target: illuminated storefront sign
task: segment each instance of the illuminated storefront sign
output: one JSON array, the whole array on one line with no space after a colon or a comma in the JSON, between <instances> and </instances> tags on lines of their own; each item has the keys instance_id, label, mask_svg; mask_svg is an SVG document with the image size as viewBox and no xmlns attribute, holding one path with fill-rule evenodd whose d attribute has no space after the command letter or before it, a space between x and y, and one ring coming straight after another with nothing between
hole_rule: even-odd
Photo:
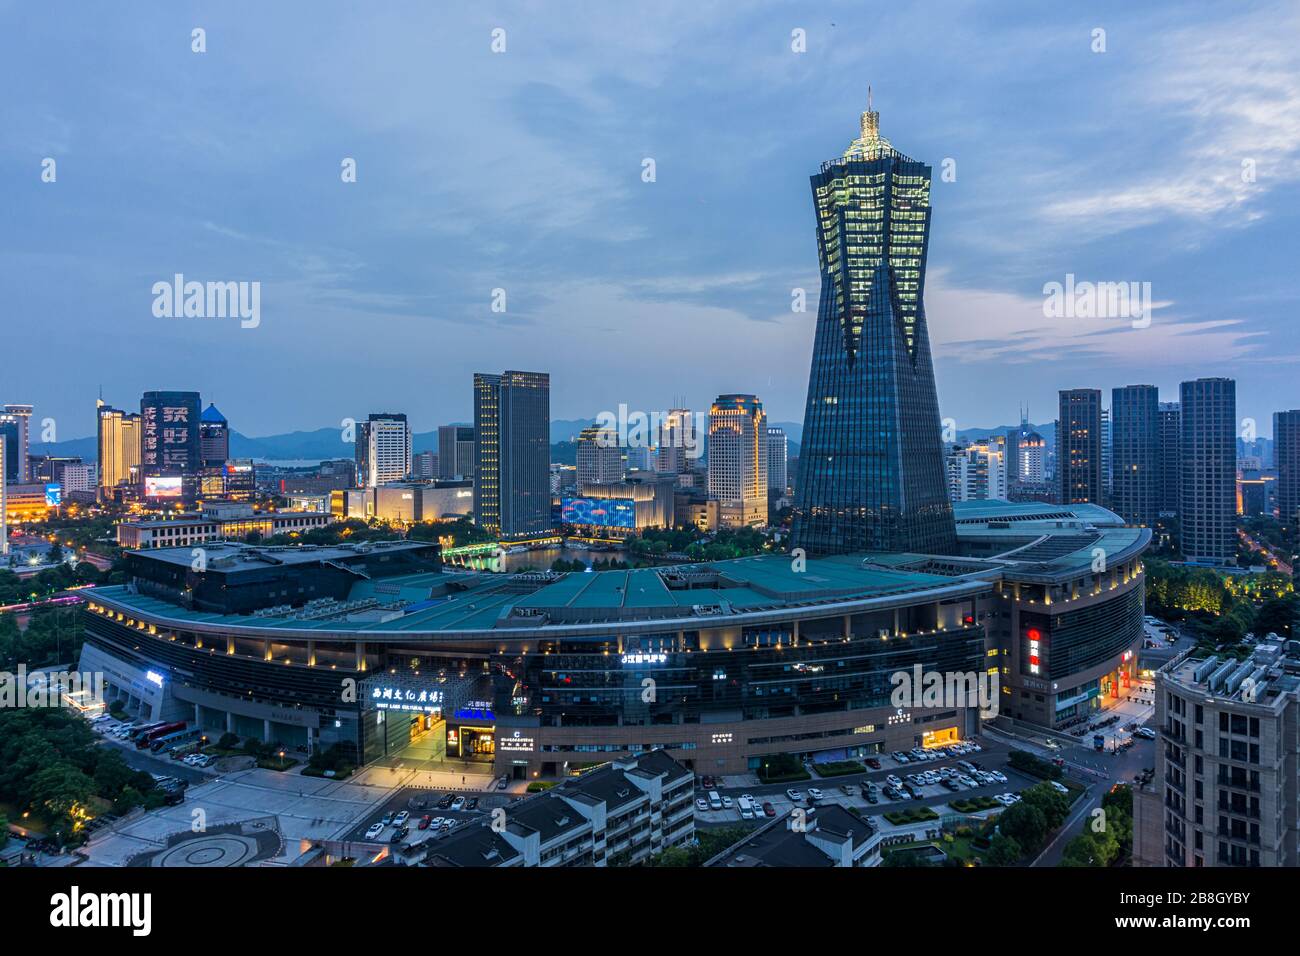
<instances>
[{"instance_id":1,"label":"illuminated storefront sign","mask_svg":"<svg viewBox=\"0 0 1300 956\"><path fill-rule=\"evenodd\" d=\"M441 690L388 687L373 687L370 694L371 703L377 710L392 710L427 713L441 713L444 700L444 696Z\"/></svg>"},{"instance_id":2,"label":"illuminated storefront sign","mask_svg":"<svg viewBox=\"0 0 1300 956\"><path fill-rule=\"evenodd\" d=\"M621 662L626 665L638 665L647 664L666 663L668 655L660 653L646 653L636 652L621 655Z\"/></svg>"},{"instance_id":3,"label":"illuminated storefront sign","mask_svg":"<svg viewBox=\"0 0 1300 956\"><path fill-rule=\"evenodd\" d=\"M711 740L713 744L729 744L733 742L733 733L715 733L711 735Z\"/></svg>"},{"instance_id":4,"label":"illuminated storefront sign","mask_svg":"<svg viewBox=\"0 0 1300 956\"><path fill-rule=\"evenodd\" d=\"M497 747L504 752L532 752L535 748L534 738L521 736L517 730L511 736L498 738Z\"/></svg>"},{"instance_id":5,"label":"illuminated storefront sign","mask_svg":"<svg viewBox=\"0 0 1300 956\"><path fill-rule=\"evenodd\" d=\"M162 687L164 682L164 676L156 672L151 670L146 672L146 679L151 683L159 687Z\"/></svg>"},{"instance_id":6,"label":"illuminated storefront sign","mask_svg":"<svg viewBox=\"0 0 1300 956\"><path fill-rule=\"evenodd\" d=\"M1041 671L1041 632L1036 628L1030 628L1026 633L1028 644L1029 673L1038 675Z\"/></svg>"}]
</instances>

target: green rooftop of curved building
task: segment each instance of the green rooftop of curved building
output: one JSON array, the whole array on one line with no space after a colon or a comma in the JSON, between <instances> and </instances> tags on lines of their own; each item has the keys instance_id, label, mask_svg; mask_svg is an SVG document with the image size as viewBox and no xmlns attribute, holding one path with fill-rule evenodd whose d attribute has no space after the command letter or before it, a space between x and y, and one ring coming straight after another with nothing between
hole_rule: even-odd
<instances>
[{"instance_id":1,"label":"green rooftop of curved building","mask_svg":"<svg viewBox=\"0 0 1300 956\"><path fill-rule=\"evenodd\" d=\"M583 627L616 624L761 617L763 612L892 603L971 594L988 590L1001 580L1050 581L1088 574L1100 548L1112 563L1133 558L1148 546L1150 530L1124 527L1118 515L1096 506L1061 506L986 501L957 504L955 511L961 555L877 553L796 560L786 553L645 569L563 573L545 571L507 575L448 570L383 575L380 564L417 546L401 544L312 549L273 549L234 544L208 546L208 566L254 576L264 566L268 576L283 568L319 568L333 575L350 575L340 598L260 608L252 613L225 613L188 607L162 593L148 594L136 586L96 588L92 601L151 620L165 619L244 632L249 629L341 633L479 632L552 626ZM134 552L135 559L164 564L175 574L192 560L190 548Z\"/></svg>"}]
</instances>

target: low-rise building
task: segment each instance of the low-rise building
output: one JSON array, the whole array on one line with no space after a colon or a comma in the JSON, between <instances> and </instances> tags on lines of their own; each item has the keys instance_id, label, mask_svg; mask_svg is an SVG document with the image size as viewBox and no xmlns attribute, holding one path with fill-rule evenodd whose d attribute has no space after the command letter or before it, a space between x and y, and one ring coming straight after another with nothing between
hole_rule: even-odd
<instances>
[{"instance_id":1,"label":"low-rise building","mask_svg":"<svg viewBox=\"0 0 1300 956\"><path fill-rule=\"evenodd\" d=\"M880 864L882 839L879 829L872 821L836 804L829 804L807 809L797 809L784 817L772 820L706 863L710 867L748 868L753 867L872 867Z\"/></svg>"},{"instance_id":2,"label":"low-rise building","mask_svg":"<svg viewBox=\"0 0 1300 956\"><path fill-rule=\"evenodd\" d=\"M183 514L173 518L121 522L116 527L117 542L120 547L136 549L191 546L207 542L242 539L255 532L266 538L281 534L299 533L328 525L334 519L327 513L299 511L257 512L250 504L208 503L202 512Z\"/></svg>"},{"instance_id":3,"label":"low-rise building","mask_svg":"<svg viewBox=\"0 0 1300 956\"><path fill-rule=\"evenodd\" d=\"M628 865L638 863L667 848L689 843L694 837L693 774L659 749L603 765L507 808L504 828L495 828L490 818L430 843L422 861L425 866L456 867L526 866L531 867Z\"/></svg>"}]
</instances>

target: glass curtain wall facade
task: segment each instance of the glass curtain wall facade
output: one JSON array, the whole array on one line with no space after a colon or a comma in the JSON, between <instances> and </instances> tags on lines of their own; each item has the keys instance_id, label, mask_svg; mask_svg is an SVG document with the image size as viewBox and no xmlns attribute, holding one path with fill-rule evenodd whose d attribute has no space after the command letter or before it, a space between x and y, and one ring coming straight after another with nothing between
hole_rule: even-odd
<instances>
[{"instance_id":1,"label":"glass curtain wall facade","mask_svg":"<svg viewBox=\"0 0 1300 956\"><path fill-rule=\"evenodd\" d=\"M825 163L811 181L817 217L821 289L800 456L792 544L814 555L876 550L942 553L956 550L953 514L946 487L938 405L923 304L924 282L930 220L931 168L896 151L879 133L879 114L869 108L862 116L861 135L840 158Z\"/></svg>"}]
</instances>

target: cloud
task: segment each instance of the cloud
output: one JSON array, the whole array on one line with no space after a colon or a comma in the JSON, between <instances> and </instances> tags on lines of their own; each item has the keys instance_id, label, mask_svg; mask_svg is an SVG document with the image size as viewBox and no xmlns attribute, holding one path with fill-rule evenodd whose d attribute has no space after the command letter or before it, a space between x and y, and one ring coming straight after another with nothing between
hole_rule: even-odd
<instances>
[{"instance_id":1,"label":"cloud","mask_svg":"<svg viewBox=\"0 0 1300 956\"><path fill-rule=\"evenodd\" d=\"M1245 225L1266 215L1265 198L1275 187L1300 180L1300 15L1291 7L1274 6L1232 21L1180 30L1161 40L1155 28L1154 53L1133 83L1139 100L1134 113L1116 115L1121 123L1135 115L1149 115L1157 123L1169 123L1169 136L1161 148L1142 150L1137 175L1103 176L1089 188L1046 204L1044 217L1090 238L1176 218L1211 223L1216 227ZM1122 139L1114 143L1115 156L1123 157L1126 143Z\"/></svg>"},{"instance_id":2,"label":"cloud","mask_svg":"<svg viewBox=\"0 0 1300 956\"><path fill-rule=\"evenodd\" d=\"M1191 365L1202 363L1208 354L1224 362L1256 358L1265 332L1251 328L1242 317L1202 320L1178 315L1173 302L1154 302L1150 326L1136 329L1127 319L1048 318L1044 314L1044 297L949 285L946 270L937 270L927 278L926 313L933 350L947 359L967 363L1023 364L1062 363L1077 367L1081 360L1140 368L1185 363Z\"/></svg>"}]
</instances>

